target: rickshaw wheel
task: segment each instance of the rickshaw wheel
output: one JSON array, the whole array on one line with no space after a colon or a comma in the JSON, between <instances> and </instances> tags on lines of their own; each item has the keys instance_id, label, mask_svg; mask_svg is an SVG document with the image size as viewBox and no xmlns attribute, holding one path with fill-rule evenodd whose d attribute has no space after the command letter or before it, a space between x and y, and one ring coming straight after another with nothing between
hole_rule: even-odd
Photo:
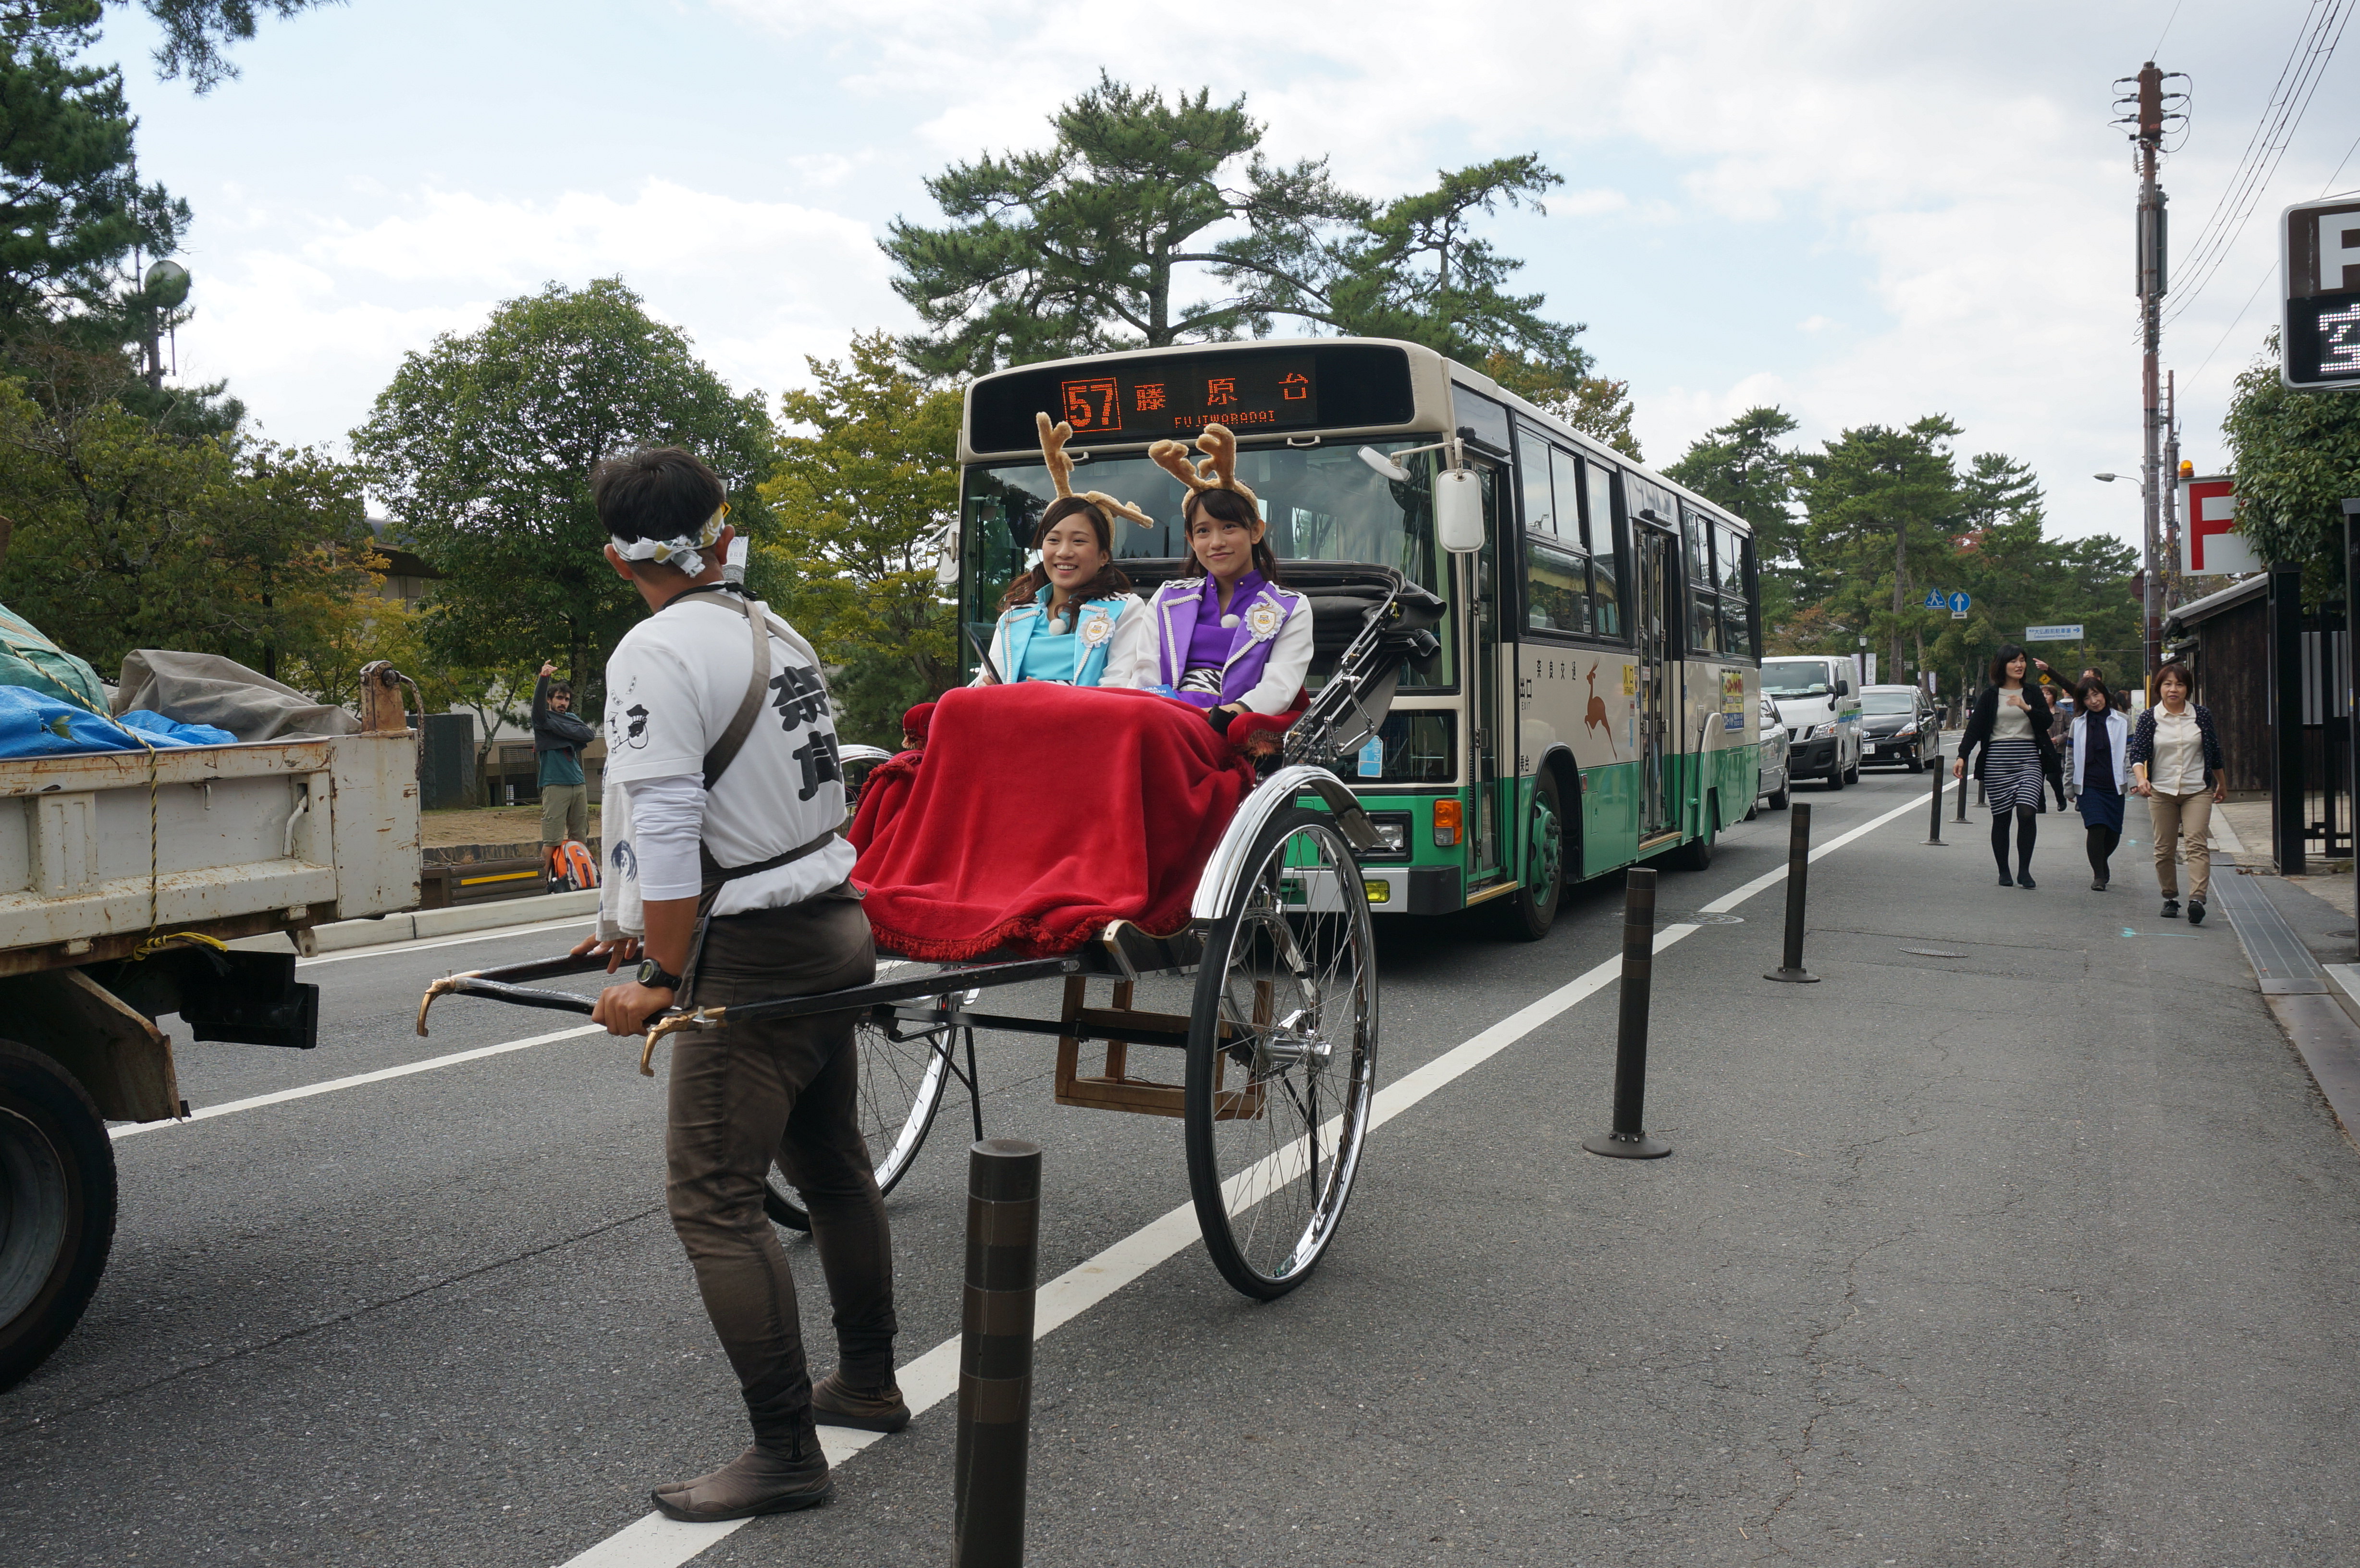
<instances>
[{"instance_id":1,"label":"rickshaw wheel","mask_svg":"<svg viewBox=\"0 0 2360 1568\"><path fill-rule=\"evenodd\" d=\"M890 1193L916 1158L938 1110L950 1073L951 1033L946 1028L894 1040L874 1018L864 1017L856 1027L854 1048L858 1055L857 1119L870 1154L880 1193ZM766 1214L774 1224L797 1231L809 1231L810 1219L786 1173L774 1164L767 1174L763 1202Z\"/></svg>"},{"instance_id":2,"label":"rickshaw wheel","mask_svg":"<svg viewBox=\"0 0 2360 1568\"><path fill-rule=\"evenodd\" d=\"M1195 995L1184 1102L1185 1141L1192 1194L1207 1250L1225 1279L1244 1295L1273 1300L1299 1285L1322 1256L1339 1224L1352 1187L1371 1110L1379 1018L1372 930L1361 878L1345 840L1325 813L1295 808L1265 827L1207 942Z\"/></svg>"}]
</instances>

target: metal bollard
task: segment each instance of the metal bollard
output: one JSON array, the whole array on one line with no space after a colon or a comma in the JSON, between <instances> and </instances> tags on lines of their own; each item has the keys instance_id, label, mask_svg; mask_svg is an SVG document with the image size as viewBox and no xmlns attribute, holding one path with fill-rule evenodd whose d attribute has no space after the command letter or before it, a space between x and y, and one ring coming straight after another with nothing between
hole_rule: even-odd
<instances>
[{"instance_id":1,"label":"metal bollard","mask_svg":"<svg viewBox=\"0 0 2360 1568\"><path fill-rule=\"evenodd\" d=\"M1645 1067L1651 993L1655 903L1657 872L1642 866L1626 872L1626 897L1616 1062L1612 1094L1612 1124L1609 1133L1585 1139L1582 1147L1593 1154L1623 1159L1658 1159L1672 1152L1669 1144L1645 1135L1643 1129Z\"/></svg>"},{"instance_id":2,"label":"metal bollard","mask_svg":"<svg viewBox=\"0 0 2360 1568\"><path fill-rule=\"evenodd\" d=\"M1809 843L1810 807L1799 804L1792 808L1783 962L1779 971L1766 975L1765 978L1788 983L1817 983L1819 978L1802 968Z\"/></svg>"},{"instance_id":3,"label":"metal bollard","mask_svg":"<svg viewBox=\"0 0 2360 1568\"><path fill-rule=\"evenodd\" d=\"M1929 760L1928 769L1932 777L1929 838L1921 842L1929 846L1947 847L1941 836L1942 823L1942 799L1944 780L1942 770L1942 759L1938 751Z\"/></svg>"},{"instance_id":4,"label":"metal bollard","mask_svg":"<svg viewBox=\"0 0 2360 1568\"><path fill-rule=\"evenodd\" d=\"M955 1471L954 1568L1017 1568L1022 1562L1037 1263L1041 1149L1028 1141L1000 1138L978 1141L971 1149Z\"/></svg>"},{"instance_id":5,"label":"metal bollard","mask_svg":"<svg viewBox=\"0 0 2360 1568\"><path fill-rule=\"evenodd\" d=\"M1958 781L1956 810L1954 821L1958 822L1967 822L1967 780L1963 774ZM1957 760L1963 763L1965 755L1962 750L1959 755Z\"/></svg>"}]
</instances>

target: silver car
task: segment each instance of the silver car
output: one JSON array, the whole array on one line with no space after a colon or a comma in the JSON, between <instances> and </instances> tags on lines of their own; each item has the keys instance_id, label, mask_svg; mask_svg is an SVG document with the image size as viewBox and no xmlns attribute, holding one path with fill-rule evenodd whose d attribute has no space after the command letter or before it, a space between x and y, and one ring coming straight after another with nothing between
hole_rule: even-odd
<instances>
[{"instance_id":1,"label":"silver car","mask_svg":"<svg viewBox=\"0 0 2360 1568\"><path fill-rule=\"evenodd\" d=\"M1789 805L1791 791L1788 766L1790 738L1775 702L1765 695L1760 702L1759 732L1760 735L1757 803L1748 813L1749 817L1758 811L1764 800L1772 811L1784 810Z\"/></svg>"}]
</instances>

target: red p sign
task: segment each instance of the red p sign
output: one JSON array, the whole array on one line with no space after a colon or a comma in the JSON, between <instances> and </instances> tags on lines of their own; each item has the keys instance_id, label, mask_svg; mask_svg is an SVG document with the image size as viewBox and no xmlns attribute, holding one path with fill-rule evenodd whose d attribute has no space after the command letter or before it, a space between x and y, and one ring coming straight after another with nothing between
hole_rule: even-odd
<instances>
[{"instance_id":1,"label":"red p sign","mask_svg":"<svg viewBox=\"0 0 2360 1568\"><path fill-rule=\"evenodd\" d=\"M2234 475L2185 480L2180 485L2183 549L2180 570L2191 575L2259 572L2267 567L2242 536L2234 534L2235 501Z\"/></svg>"}]
</instances>

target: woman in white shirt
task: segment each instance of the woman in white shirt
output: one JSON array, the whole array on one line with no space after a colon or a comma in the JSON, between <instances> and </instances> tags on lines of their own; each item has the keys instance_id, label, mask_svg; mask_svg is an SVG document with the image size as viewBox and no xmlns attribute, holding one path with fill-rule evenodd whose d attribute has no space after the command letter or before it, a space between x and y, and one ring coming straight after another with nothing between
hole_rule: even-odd
<instances>
[{"instance_id":1,"label":"woman in white shirt","mask_svg":"<svg viewBox=\"0 0 2360 1568\"><path fill-rule=\"evenodd\" d=\"M2163 898L2162 918L2179 918L2177 855L2183 841L2191 880L2187 916L2192 925L2203 921L2209 892L2209 820L2212 805L2225 799L2225 767L2209 709L2191 702L2193 677L2185 664L2176 661L2165 665L2157 677L2158 705L2142 713L2126 753L2133 775L2132 791L2148 799L2157 874Z\"/></svg>"}]
</instances>

